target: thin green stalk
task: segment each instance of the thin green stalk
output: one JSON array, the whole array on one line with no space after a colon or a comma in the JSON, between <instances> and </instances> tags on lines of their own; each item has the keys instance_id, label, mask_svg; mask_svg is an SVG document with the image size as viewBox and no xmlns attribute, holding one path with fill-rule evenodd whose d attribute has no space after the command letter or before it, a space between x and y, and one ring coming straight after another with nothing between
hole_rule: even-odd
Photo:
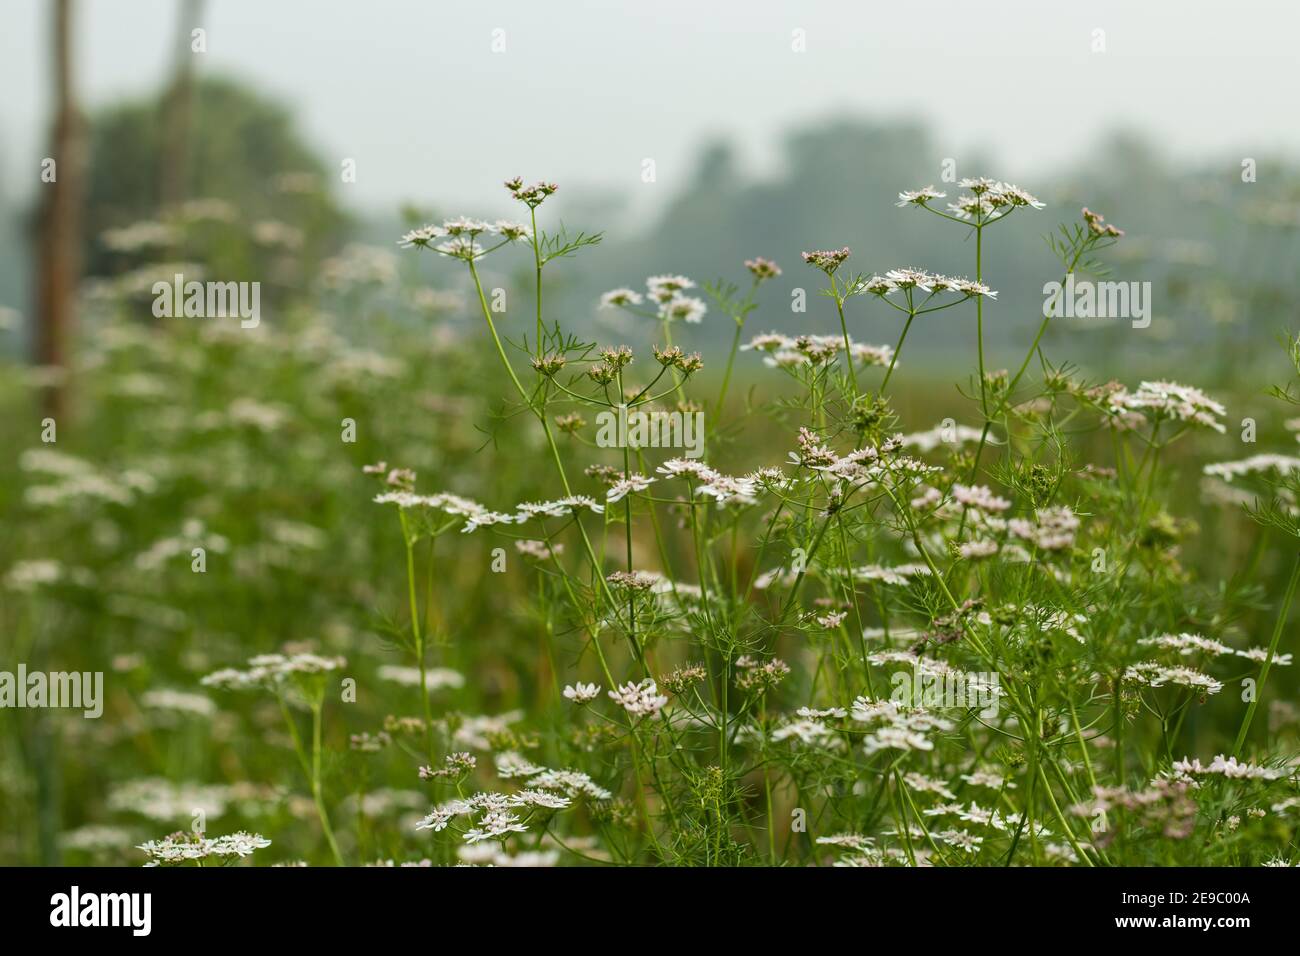
<instances>
[{"instance_id":1,"label":"thin green stalk","mask_svg":"<svg viewBox=\"0 0 1300 956\"><path fill-rule=\"evenodd\" d=\"M978 372L980 380L981 408L987 421L986 373L985 368L983 337L982 308L984 296L976 296L977 316L977 332ZM982 282L982 224L977 224L975 228L976 236L976 282Z\"/></svg>"},{"instance_id":2,"label":"thin green stalk","mask_svg":"<svg viewBox=\"0 0 1300 956\"><path fill-rule=\"evenodd\" d=\"M1271 637L1266 657L1262 665L1253 697L1249 703L1237 735L1233 749L1233 757L1237 756L1241 753L1265 685L1266 680L1279 645L1282 632L1285 626L1300 577L1300 553L1297 553Z\"/></svg>"},{"instance_id":3,"label":"thin green stalk","mask_svg":"<svg viewBox=\"0 0 1300 956\"><path fill-rule=\"evenodd\" d=\"M848 365L855 399L859 392L856 371L843 306L844 299L836 291L835 297L836 305L841 326L844 344L846 361Z\"/></svg>"},{"instance_id":4,"label":"thin green stalk","mask_svg":"<svg viewBox=\"0 0 1300 956\"><path fill-rule=\"evenodd\" d=\"M322 703L317 701L312 704L313 734L312 761L312 772L311 781L313 797L322 827L336 864L341 867L345 865L334 835L324 803L321 776L321 738L322 734L321 717Z\"/></svg>"},{"instance_id":5,"label":"thin green stalk","mask_svg":"<svg viewBox=\"0 0 1300 956\"><path fill-rule=\"evenodd\" d=\"M724 403L732 373L734 360L738 350L740 340L743 330L743 322L737 322L725 369L721 387L715 408L715 419L720 421Z\"/></svg>"},{"instance_id":6,"label":"thin green stalk","mask_svg":"<svg viewBox=\"0 0 1300 956\"><path fill-rule=\"evenodd\" d=\"M881 385L879 393L884 394L897 362L900 353L911 325L917 313L909 309L908 316L888 368Z\"/></svg>"}]
</instances>

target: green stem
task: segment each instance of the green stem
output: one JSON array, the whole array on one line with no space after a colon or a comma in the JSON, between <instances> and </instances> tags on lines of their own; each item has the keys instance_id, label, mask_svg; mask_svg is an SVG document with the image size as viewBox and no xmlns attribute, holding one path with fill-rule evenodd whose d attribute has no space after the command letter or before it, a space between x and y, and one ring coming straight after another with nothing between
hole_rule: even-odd
<instances>
[{"instance_id":1,"label":"green stem","mask_svg":"<svg viewBox=\"0 0 1300 956\"><path fill-rule=\"evenodd\" d=\"M536 347L539 358L543 355L543 316L542 271L543 265L540 249L540 241L537 233L536 218L536 207L530 205L530 213L532 244L535 261L536 299L536 332L537 338Z\"/></svg>"},{"instance_id":2,"label":"green stem","mask_svg":"<svg viewBox=\"0 0 1300 956\"><path fill-rule=\"evenodd\" d=\"M399 514L406 551L406 558L408 585L408 594L414 649L419 671L426 739L429 760L431 766L434 759L434 747L433 724L428 692L424 640L421 626L415 582L414 541L409 533L408 525L404 512L399 508Z\"/></svg>"},{"instance_id":3,"label":"green stem","mask_svg":"<svg viewBox=\"0 0 1300 956\"><path fill-rule=\"evenodd\" d=\"M850 373L855 399L858 394L858 386L850 340L843 308L843 300L837 293L835 297L838 314L841 326L844 343L846 360Z\"/></svg>"},{"instance_id":4,"label":"green stem","mask_svg":"<svg viewBox=\"0 0 1300 956\"><path fill-rule=\"evenodd\" d=\"M1262 665L1255 690L1255 694L1248 706L1234 744L1233 753L1234 758L1239 755L1245 742L1269 672L1278 648L1280 640L1300 578L1300 553L1297 553L1271 638L1266 658Z\"/></svg>"},{"instance_id":5,"label":"green stem","mask_svg":"<svg viewBox=\"0 0 1300 956\"><path fill-rule=\"evenodd\" d=\"M278 703L289 730L296 754L310 784L314 803L320 822L336 864L341 867L345 865L338 847L324 804L320 770L321 754L321 713L322 701L318 700L310 702L313 719L313 738L310 764L305 753L300 734L283 696L277 694Z\"/></svg>"},{"instance_id":6,"label":"green stem","mask_svg":"<svg viewBox=\"0 0 1300 956\"><path fill-rule=\"evenodd\" d=\"M982 313L983 296L976 296L977 314L977 331L978 369L980 381L981 406L984 416L987 422L987 406ZM977 225L975 229L976 233L976 282L982 282L982 225Z\"/></svg>"},{"instance_id":7,"label":"green stem","mask_svg":"<svg viewBox=\"0 0 1300 956\"><path fill-rule=\"evenodd\" d=\"M895 367L898 358L906 338L911 325L917 313L914 311L909 311L905 325L891 360L889 367L880 387L880 392L883 396Z\"/></svg>"},{"instance_id":8,"label":"green stem","mask_svg":"<svg viewBox=\"0 0 1300 956\"><path fill-rule=\"evenodd\" d=\"M727 393L735 356L737 353L743 329L743 322L737 322L728 358L720 391L714 413L716 419L720 420L724 401Z\"/></svg>"}]
</instances>

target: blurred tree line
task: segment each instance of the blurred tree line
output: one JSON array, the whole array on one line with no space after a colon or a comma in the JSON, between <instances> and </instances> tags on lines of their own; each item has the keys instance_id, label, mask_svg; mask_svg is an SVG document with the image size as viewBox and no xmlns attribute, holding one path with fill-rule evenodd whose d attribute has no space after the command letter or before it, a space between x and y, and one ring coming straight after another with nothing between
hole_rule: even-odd
<instances>
[{"instance_id":1,"label":"blurred tree line","mask_svg":"<svg viewBox=\"0 0 1300 956\"><path fill-rule=\"evenodd\" d=\"M331 194L333 175L294 127L291 111L230 78L194 77L188 29L200 0L189 0L179 17L174 74L161 93L99 109L81 124L72 93L65 0L60 0L53 19L57 110L51 128L56 154L85 155L85 173L44 192L33 220L34 280L25 298L34 304L36 359L60 361L59 332L43 339L40 330L68 321L55 293L72 275L117 276L145 261L200 261L224 280L268 279L281 296L306 283L323 257L360 234L389 249L402 224L396 211L378 211L365 223L348 221ZM1041 314L1044 284L1062 271L1043 239L1087 205L1129 233L1109 257L1112 280L1152 282L1154 321L1149 329L1133 330L1125 320L1056 321L1048 346L1064 341L1078 360L1185 363L1189 354L1220 376L1240 374L1271 349L1259 347L1290 324L1300 280L1300 172L1294 164L1260 156L1254 182L1244 181L1238 156L1194 166L1162 154L1143 135L1120 132L1081 151L1069 166L1024 176L979 153L956 157L956 177L984 175L1015 180L1049 204L1045 211L1022 211L987 234L983 278L1000 296L986 311L986 339L993 363L1005 361L1030 338ZM655 330L602 328L594 306L601 291L665 272L742 281L744 259L760 254L777 260L786 274L766 287L752 330L836 332L833 308L813 294L817 277L800 262L800 250L848 245L854 252L848 268L870 274L904 265L971 276L975 254L967 232L918 210L894 207L897 191L932 184L954 196L961 190L940 175L944 158L923 124L846 118L792 130L784 136L778 173L759 180L742 172L734 148L723 140L704 144L686 186L649 222L631 219L617 198L565 183L565 222L578 229L607 229L607 241L564 276L551 301L568 316L586 317L592 335L653 339ZM959 309L918 325L909 337L909 358L962 365L974 344L973 323ZM898 332L898 314L864 299L853 318L855 334L868 342L894 342ZM731 329L710 320L684 331L692 347L723 345ZM797 286L809 291L807 313L792 313L789 298ZM51 237L72 230L79 238L71 244Z\"/></svg>"},{"instance_id":2,"label":"blurred tree line","mask_svg":"<svg viewBox=\"0 0 1300 956\"><path fill-rule=\"evenodd\" d=\"M1272 366L1279 356L1272 339L1295 324L1294 306L1300 286L1300 171L1290 162L1258 156L1255 182L1244 181L1240 156L1189 167L1161 154L1145 136L1121 131L1078 156L1072 165L1028 181L982 154L957 157L957 177L984 175L1016 181L1048 204L1042 211L1024 210L985 233L983 280L1000 293L985 309L986 340L995 361L1018 361L1042 316L1044 283L1061 277L1062 269L1044 240L1061 224L1077 222L1085 204L1128 232L1107 258L1109 280L1152 282L1153 320L1149 329L1134 329L1127 320L1055 320L1049 345L1063 342L1071 359L1095 361L1099 371L1122 367L1127 360L1173 368L1193 360L1197 372L1240 377L1261 360ZM744 259L757 255L773 258L786 271L764 289L763 308L750 320L754 330L839 332L834 307L813 295L819 279L800 259L800 250L851 246L850 270L870 274L905 265L966 277L974 274L974 244L968 231L916 209L894 207L898 191L932 184L955 198L962 190L941 180L942 153L921 125L852 119L814 125L787 133L777 175L758 181L743 174L732 146L718 141L701 150L690 184L649 228L613 230L591 258L563 305L588 311L603 288L638 284L644 275L678 271L701 282L723 276L741 283ZM912 329L908 342L909 358L963 366L974 347L973 319L954 309ZM864 301L854 306L851 332L870 342L893 343L902 324L894 310ZM708 320L689 331L693 345L722 346L731 330ZM790 294L796 286L808 289L808 312L791 313Z\"/></svg>"},{"instance_id":3,"label":"blurred tree line","mask_svg":"<svg viewBox=\"0 0 1300 956\"><path fill-rule=\"evenodd\" d=\"M66 369L76 331L77 299L86 278L120 276L149 263L194 264L223 281L262 281L275 302L307 282L322 259L340 245L348 223L328 187L325 166L298 133L289 110L232 79L195 76L195 43L205 42L191 26L200 21L204 0L187 0L178 6L172 75L159 94L112 104L86 118L79 106L73 40L77 6L70 0L58 0L50 9L51 116L48 153L42 163L42 183L27 223L31 281L27 290L12 289L13 299L30 303L29 349L36 364ZM55 415L63 408L64 377L51 376L45 390L45 411Z\"/></svg>"}]
</instances>

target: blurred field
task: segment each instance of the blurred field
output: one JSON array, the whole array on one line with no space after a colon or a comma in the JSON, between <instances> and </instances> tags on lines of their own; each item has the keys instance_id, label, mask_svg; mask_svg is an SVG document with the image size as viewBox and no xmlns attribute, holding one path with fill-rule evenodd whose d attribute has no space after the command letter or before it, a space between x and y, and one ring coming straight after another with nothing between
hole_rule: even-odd
<instances>
[{"instance_id":1,"label":"blurred field","mask_svg":"<svg viewBox=\"0 0 1300 956\"><path fill-rule=\"evenodd\" d=\"M221 833L244 828L277 835L264 860L296 858L316 842L310 800L304 795L278 710L268 699L213 695L197 686L200 676L258 653L298 648L343 655L358 686L357 703L331 708L326 772L331 801L356 818L342 827L346 856L362 860L419 856L421 840L409 824L428 804L412 784L411 755L394 750L375 756L347 751L347 735L382 729L386 716L419 714L418 690L381 676L380 668L410 662L394 645L406 621L401 538L391 510L370 503L375 489L360 467L379 458L419 471L421 485L501 504L547 498L554 490L528 422L497 419L504 392L474 330L451 313L420 311L421 287L393 282L321 293L254 331L223 320L145 320L112 294L86 307L68 417L59 422L57 443L40 443L39 371L10 363L1 377L0 428L7 453L0 464L0 528L4 529L0 623L5 660L26 660L30 669L105 670L107 702L99 721L57 711L0 710L0 863L139 863L134 843L183 827L200 807ZM418 554L431 601L427 625L436 637L429 663L463 677L434 692L434 713L441 718L526 712L543 727L558 706L526 566L511 552L505 573L491 573L493 539L481 534L440 539L437 552ZM1205 581L1219 582L1245 568L1258 533L1234 508L1197 503L1204 450L1185 455L1176 447L1170 473L1194 523L1181 543L1180 560ZM737 470L780 458L790 430L761 418L709 457ZM908 427L928 428L957 408L952 384L908 378L898 404ZM1200 383L1233 409L1251 407L1261 394L1244 383ZM732 394L772 390L778 380L749 356ZM1211 734L1231 733L1239 712L1212 702L1193 716ZM1274 552L1265 558L1260 590L1275 594L1281 586ZM577 660L578 636L559 634L563 667ZM1264 426L1258 441L1266 448L1292 439L1277 426ZM192 572L190 552L207 548L206 573ZM575 463L609 456L569 445ZM356 443L341 440L345 418L356 420ZM656 651L663 666L682 656L666 645ZM1275 687L1294 694L1294 678L1282 671ZM645 541L638 563L653 567L652 543ZM1285 725L1294 711L1279 704L1272 721ZM1245 630L1267 628L1266 608Z\"/></svg>"},{"instance_id":2,"label":"blurred field","mask_svg":"<svg viewBox=\"0 0 1300 956\"><path fill-rule=\"evenodd\" d=\"M197 112L239 118L243 137L266 148L240 156L222 130L198 123L185 202L159 207L155 102L125 103L94 117L82 252L86 265L66 369L30 364L18 311L7 310L0 386L0 669L104 671L106 700L100 720L54 710L0 709L0 864L142 864L138 843L191 827L200 810L209 833L249 830L273 837L257 862L330 862L281 711L270 696L224 694L200 686L201 677L263 653L304 651L345 656L357 699L327 704L323 791L348 862L459 858L412 827L432 802L413 771L427 754L399 728L425 710L412 674L404 545L395 510L373 503L377 485L361 468L376 461L418 472L421 491L450 491L501 509L559 494L536 423L515 405L464 278L436 258L397 252L399 229L432 214L415 208L358 223L340 209L321 160L292 131L291 115L226 81L200 85ZM1300 175L1283 165L1257 195L1232 193L1215 167L1173 174L1138 144L1122 140L1105 162L1059 178L1039 226L1011 235L985 275L1002 292L988 338L993 368L1022 356L1040 314L1042 282L1056 274L1041 238L1096 196L1132 234L1115 268L1156 283L1162 304L1148 336L1124 327L1060 323L1043 348L1089 383L1174 377L1200 387L1227 406L1227 433L1174 444L1163 459L1160 490L1180 506L1151 529L1185 586L1186 608L1167 608L1171 619L1229 607L1224 626L1265 644L1292 554L1204 480L1205 463L1297 447L1267 387L1291 374L1275 337L1294 325ZM664 270L740 280L745 255L778 256L787 274L761 294L746 331L825 332L835 324L832 306L812 295L808 314L789 311L799 249L852 241L865 269L969 262L970 250L947 236L936 244L892 204L932 145L915 126L833 124L790 137L791 172L775 183L741 185L724 150L704 153L698 177L660 223L618 231L577 261L559 263L550 311L584 341L646 349L657 333L595 312L597 292ZM570 722L558 686L591 663L578 628L539 596L554 586L499 537L481 533L422 542L414 557L434 682L430 710L450 749L521 749L547 765L564 766L575 755L612 767L597 731ZM919 327L891 397L903 431L928 430L946 418L974 426L971 318L953 311ZM752 352L741 352L709 464L735 474L785 460L800 421L775 407L791 387ZM149 287L177 272L263 282L264 321L253 330L232 319L154 318ZM501 328L516 341L531 333L531 259L519 254L485 276L506 294ZM1191 711L1180 733L1187 753L1218 746L1239 727L1240 704L1229 693ZM1272 672L1266 722L1283 753L1300 744L1296 667ZM706 355L697 394L715 395L731 327L706 321L678 341ZM574 228L600 230L601 204L580 192L553 205ZM618 454L560 436L571 476L590 464L623 467ZM900 323L868 310L853 317L854 337L892 343ZM649 649L660 672L692 661L689 642L667 637ZM1079 435L1076 466L1112 464L1113 448L1101 434ZM632 565L653 570L661 563L654 538L637 529ZM666 527L667 556L691 565L690 535ZM391 731L396 744L370 754L353 737ZM789 637L778 650L791 661L813 660L808 647ZM42 441L53 395L60 396L56 441ZM802 672L782 701L796 707L809 689ZM25 274L29 263L5 249L4 274ZM747 576L757 557L745 543L734 570ZM580 477L575 492L603 496L597 481ZM572 835L588 839L598 828L580 817ZM1254 444L1242 443L1243 419L1256 421ZM485 179L516 173L485 160ZM204 548L206 567L193 570L193 549ZM885 156L864 172L862 156Z\"/></svg>"}]
</instances>

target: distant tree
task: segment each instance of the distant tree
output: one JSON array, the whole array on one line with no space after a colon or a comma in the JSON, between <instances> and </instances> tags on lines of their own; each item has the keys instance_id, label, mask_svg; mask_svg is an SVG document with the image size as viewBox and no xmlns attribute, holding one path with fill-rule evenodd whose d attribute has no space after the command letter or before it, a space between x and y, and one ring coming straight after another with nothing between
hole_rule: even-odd
<instances>
[{"instance_id":1,"label":"distant tree","mask_svg":"<svg viewBox=\"0 0 1300 956\"><path fill-rule=\"evenodd\" d=\"M77 284L80 276L80 231L84 162L83 124L76 105L73 82L72 39L73 10L71 0L58 0L53 8L51 40L53 65L54 113L50 156L54 164L43 170L42 195L37 226L34 357L40 365L66 367ZM63 409L65 390L57 381L45 391L45 413L56 418Z\"/></svg>"},{"instance_id":2,"label":"distant tree","mask_svg":"<svg viewBox=\"0 0 1300 956\"><path fill-rule=\"evenodd\" d=\"M173 70L171 84L163 103L163 125L167 132L160 182L162 207L176 206L185 199L186 175L188 164L194 92L195 56L191 43L192 31L201 18L204 5L203 0L186 0L180 6L173 48Z\"/></svg>"},{"instance_id":3,"label":"distant tree","mask_svg":"<svg viewBox=\"0 0 1300 956\"><path fill-rule=\"evenodd\" d=\"M201 77L193 82L188 142L178 183L168 187L171 195L196 200L225 200L237 213L236 225L247 235L258 222L282 223L294 228L303 237L298 256L305 269L338 246L347 220L330 191L331 172L298 133L289 110L230 79ZM92 117L90 128L91 163L86 208L85 246L89 273L103 275L121 268L121 262L100 242L104 231L162 217L164 167L179 163L168 147L171 124L159 123L172 91L151 97L119 103ZM235 249L225 246L226 260L213 267L225 269L233 279L261 268L258 249L250 247Z\"/></svg>"}]
</instances>

